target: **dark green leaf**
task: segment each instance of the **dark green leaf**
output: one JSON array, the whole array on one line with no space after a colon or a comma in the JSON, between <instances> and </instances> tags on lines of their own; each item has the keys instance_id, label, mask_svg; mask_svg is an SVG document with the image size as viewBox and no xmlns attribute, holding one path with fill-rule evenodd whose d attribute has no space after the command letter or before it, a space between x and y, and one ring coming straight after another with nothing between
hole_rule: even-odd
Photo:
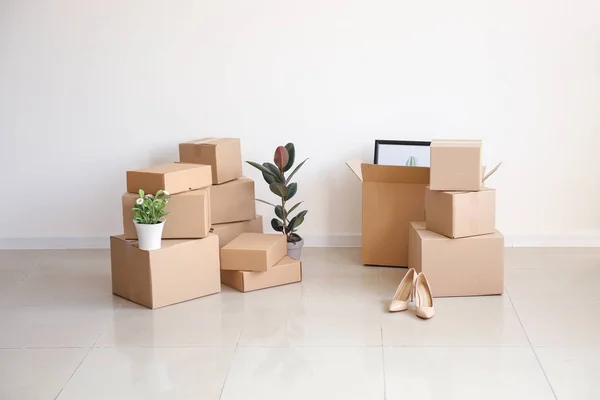
<instances>
[{"instance_id":1,"label":"dark green leaf","mask_svg":"<svg viewBox=\"0 0 600 400\"><path fill-rule=\"evenodd\" d=\"M294 224L296 223L297 217L293 217L289 222L288 227L290 230L290 231L294 229Z\"/></svg>"},{"instance_id":2,"label":"dark green leaf","mask_svg":"<svg viewBox=\"0 0 600 400\"><path fill-rule=\"evenodd\" d=\"M301 200L300 202L299 202L292 207L291 207L287 213L288 215L292 213L302 202Z\"/></svg>"},{"instance_id":3,"label":"dark green leaf","mask_svg":"<svg viewBox=\"0 0 600 400\"><path fill-rule=\"evenodd\" d=\"M285 197L285 199L286 201L290 199L296 194L297 190L297 183L292 183L288 186L287 187L287 193Z\"/></svg>"},{"instance_id":4,"label":"dark green leaf","mask_svg":"<svg viewBox=\"0 0 600 400\"><path fill-rule=\"evenodd\" d=\"M260 199L256 199L254 200L271 206L273 207L276 207L276 205L266 201Z\"/></svg>"},{"instance_id":5,"label":"dark green leaf","mask_svg":"<svg viewBox=\"0 0 600 400\"><path fill-rule=\"evenodd\" d=\"M305 210L300 212L299 212L297 216L298 218L302 218L307 214L307 210Z\"/></svg>"},{"instance_id":6,"label":"dark green leaf","mask_svg":"<svg viewBox=\"0 0 600 400\"><path fill-rule=\"evenodd\" d=\"M265 174L267 173L262 173L263 179L270 185L272 183L277 182L277 179L271 175Z\"/></svg>"},{"instance_id":7,"label":"dark green leaf","mask_svg":"<svg viewBox=\"0 0 600 400\"><path fill-rule=\"evenodd\" d=\"M273 183L269 185L270 190L279 197L284 198L288 195L288 188L284 185L280 183Z\"/></svg>"},{"instance_id":8,"label":"dark green leaf","mask_svg":"<svg viewBox=\"0 0 600 400\"><path fill-rule=\"evenodd\" d=\"M272 173L269 169L257 163L249 161L246 161L248 164L258 169L262 172L269 175L274 176L272 177L277 178L277 176Z\"/></svg>"},{"instance_id":9,"label":"dark green leaf","mask_svg":"<svg viewBox=\"0 0 600 400\"><path fill-rule=\"evenodd\" d=\"M274 164L266 162L267 163L263 163L262 165L270 170L273 174L277 176L277 180L276 181L280 183L284 183L285 180L283 175L279 169Z\"/></svg>"},{"instance_id":10,"label":"dark green leaf","mask_svg":"<svg viewBox=\"0 0 600 400\"><path fill-rule=\"evenodd\" d=\"M287 184L289 183L291 179L302 166L308 159L309 158L307 158L295 168L291 174L287 178L285 183Z\"/></svg>"},{"instance_id":11,"label":"dark green leaf","mask_svg":"<svg viewBox=\"0 0 600 400\"><path fill-rule=\"evenodd\" d=\"M274 230L280 232L284 231L283 230L283 225L280 221L275 218L274 217L271 221L271 225Z\"/></svg>"},{"instance_id":12,"label":"dark green leaf","mask_svg":"<svg viewBox=\"0 0 600 400\"><path fill-rule=\"evenodd\" d=\"M287 143L285 147L288 152L288 160L286 164L283 169L284 172L287 172L293 166L295 158L295 147L293 143Z\"/></svg>"},{"instance_id":13,"label":"dark green leaf","mask_svg":"<svg viewBox=\"0 0 600 400\"><path fill-rule=\"evenodd\" d=\"M276 207L275 205L275 214L282 220L284 220L283 211L283 210L282 206L277 205Z\"/></svg>"},{"instance_id":14,"label":"dark green leaf","mask_svg":"<svg viewBox=\"0 0 600 400\"><path fill-rule=\"evenodd\" d=\"M300 241L303 239L296 233L292 233L289 238L288 241L289 242L295 243Z\"/></svg>"},{"instance_id":15,"label":"dark green leaf","mask_svg":"<svg viewBox=\"0 0 600 400\"><path fill-rule=\"evenodd\" d=\"M290 221L290 225L291 229L295 229L301 225L303 223L304 219L303 217L298 217L298 216L293 218L294 222L293 226L291 222Z\"/></svg>"}]
</instances>

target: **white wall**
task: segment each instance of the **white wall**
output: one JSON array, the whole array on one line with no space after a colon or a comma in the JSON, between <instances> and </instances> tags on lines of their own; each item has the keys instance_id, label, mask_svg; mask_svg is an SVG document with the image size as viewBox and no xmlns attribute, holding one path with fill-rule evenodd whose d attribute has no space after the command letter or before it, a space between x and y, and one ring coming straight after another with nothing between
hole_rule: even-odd
<instances>
[{"instance_id":1,"label":"white wall","mask_svg":"<svg viewBox=\"0 0 600 400\"><path fill-rule=\"evenodd\" d=\"M514 238L583 242L600 238L600 164L597 156L600 145L600 2L596 0L413 1L397 0L262 0L186 1L130 0L5 0L0 3L0 161L3 194L0 238L102 238L121 231L120 196L125 188L125 171L177 159L177 142L209 135L241 137L245 159L268 161L276 145L295 141L299 156L312 158L297 177L309 213L302 232L312 240L352 241L360 231L360 186L343 161L358 156L371 159L374 139L483 138L487 160L504 160L504 165L490 183L498 189L498 226ZM259 175L248 167L246 174L259 180ZM257 193L268 195L260 180Z\"/></svg>"}]
</instances>

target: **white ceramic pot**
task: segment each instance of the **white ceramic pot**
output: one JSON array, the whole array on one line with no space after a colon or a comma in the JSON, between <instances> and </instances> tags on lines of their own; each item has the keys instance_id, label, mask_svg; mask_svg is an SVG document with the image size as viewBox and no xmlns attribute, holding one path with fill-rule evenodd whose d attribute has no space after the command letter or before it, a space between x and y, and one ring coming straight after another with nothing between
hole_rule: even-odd
<instances>
[{"instance_id":1,"label":"white ceramic pot","mask_svg":"<svg viewBox=\"0 0 600 400\"><path fill-rule=\"evenodd\" d=\"M287 243L288 249L287 254L288 252L288 256L292 258L297 260L301 260L302 249L303 247L304 241L303 239L298 242L293 243L289 242Z\"/></svg>"},{"instance_id":2,"label":"white ceramic pot","mask_svg":"<svg viewBox=\"0 0 600 400\"><path fill-rule=\"evenodd\" d=\"M165 222L164 220L157 224L141 224L134 221L137 233L138 239L138 245L141 250L156 250L161 248L162 234Z\"/></svg>"}]
</instances>

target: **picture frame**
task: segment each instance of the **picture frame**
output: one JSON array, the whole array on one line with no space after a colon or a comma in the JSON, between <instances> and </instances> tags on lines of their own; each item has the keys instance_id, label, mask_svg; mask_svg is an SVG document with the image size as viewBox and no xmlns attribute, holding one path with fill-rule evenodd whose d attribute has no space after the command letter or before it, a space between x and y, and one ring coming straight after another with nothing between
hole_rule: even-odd
<instances>
[{"instance_id":1,"label":"picture frame","mask_svg":"<svg viewBox=\"0 0 600 400\"><path fill-rule=\"evenodd\" d=\"M391 140L375 140L374 159L374 164L383 165L406 166L430 167L430 141L413 141Z\"/></svg>"}]
</instances>

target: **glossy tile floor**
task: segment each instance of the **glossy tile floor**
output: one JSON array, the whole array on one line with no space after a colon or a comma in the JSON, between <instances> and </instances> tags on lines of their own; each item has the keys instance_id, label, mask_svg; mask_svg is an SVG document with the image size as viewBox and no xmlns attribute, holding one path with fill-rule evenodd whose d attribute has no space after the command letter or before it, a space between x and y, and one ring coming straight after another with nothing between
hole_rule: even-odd
<instances>
[{"instance_id":1,"label":"glossy tile floor","mask_svg":"<svg viewBox=\"0 0 600 400\"><path fill-rule=\"evenodd\" d=\"M506 295L493 297L436 299L437 315L430 321L419 320L412 312L388 314L385 309L405 269L361 267L359 249L306 249L303 283L242 294L225 287L223 293L153 311L111 295L108 251L102 250L68 251L0 251L0 400L187 399L312 399L389 399L488 400L492 399L565 400L600 399L600 249L514 249L507 249Z\"/></svg>"}]
</instances>

